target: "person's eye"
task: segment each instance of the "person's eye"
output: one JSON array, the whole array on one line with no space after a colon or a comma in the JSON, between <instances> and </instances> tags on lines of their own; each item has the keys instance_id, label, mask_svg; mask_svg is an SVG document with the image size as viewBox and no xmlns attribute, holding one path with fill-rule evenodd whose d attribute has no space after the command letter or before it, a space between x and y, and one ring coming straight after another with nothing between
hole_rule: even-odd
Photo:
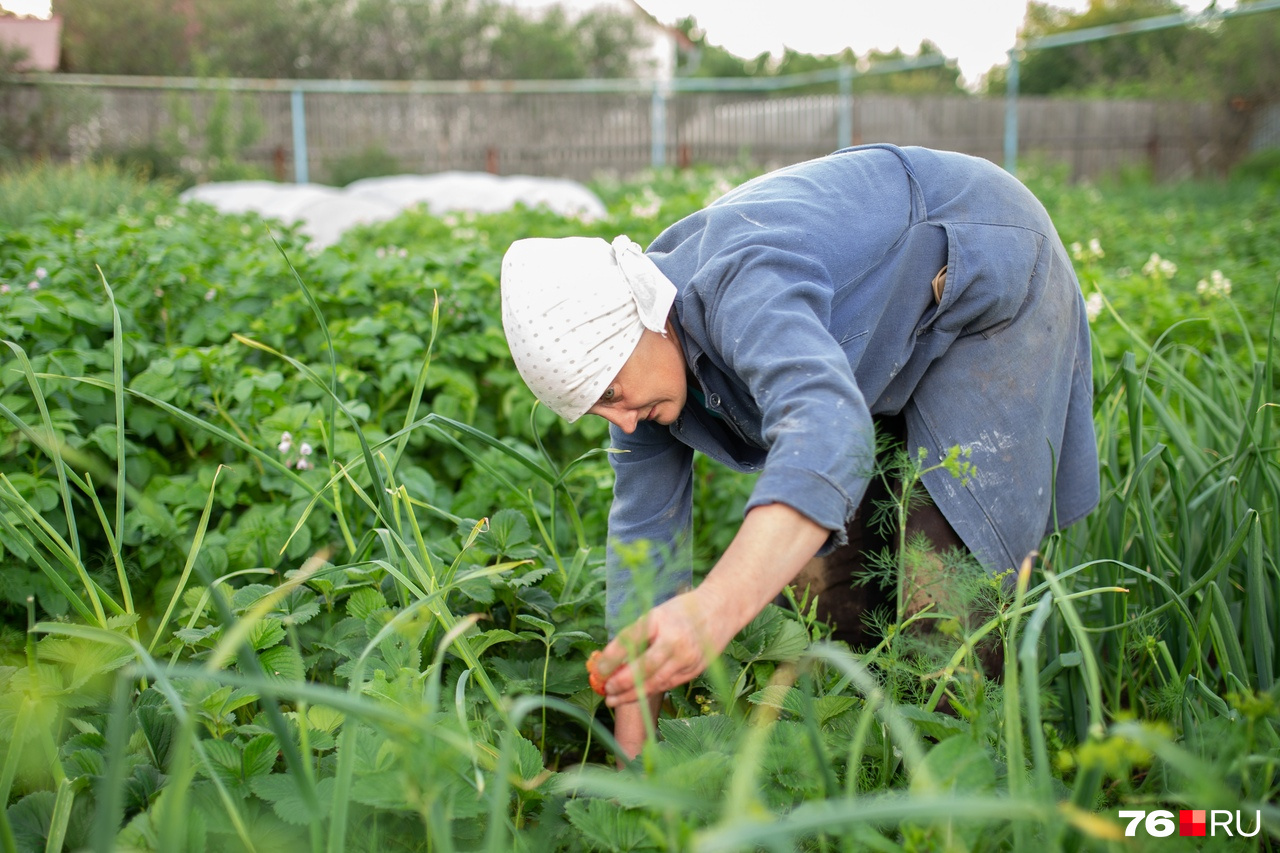
<instances>
[{"instance_id":1,"label":"person's eye","mask_svg":"<svg viewBox=\"0 0 1280 853\"><path fill-rule=\"evenodd\" d=\"M600 403L608 403L614 400L616 396L615 387L611 386L600 396Z\"/></svg>"}]
</instances>

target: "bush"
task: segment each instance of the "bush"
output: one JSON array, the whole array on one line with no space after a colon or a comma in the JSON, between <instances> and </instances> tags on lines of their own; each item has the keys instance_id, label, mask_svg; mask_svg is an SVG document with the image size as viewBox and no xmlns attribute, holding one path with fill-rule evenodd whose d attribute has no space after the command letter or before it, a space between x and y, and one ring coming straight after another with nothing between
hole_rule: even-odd
<instances>
[{"instance_id":1,"label":"bush","mask_svg":"<svg viewBox=\"0 0 1280 853\"><path fill-rule=\"evenodd\" d=\"M1255 181L1264 182L1271 185L1280 185L1280 147L1272 147L1255 152L1245 158L1232 169L1231 176L1232 181Z\"/></svg>"},{"instance_id":2,"label":"bush","mask_svg":"<svg viewBox=\"0 0 1280 853\"><path fill-rule=\"evenodd\" d=\"M172 197L175 189L171 183L149 181L143 173L111 163L90 163L72 165L43 162L20 168L12 168L0 173L0 221L11 227L18 228L32 223L41 217L73 214L93 218L115 215L120 208L140 208L151 202L159 202Z\"/></svg>"},{"instance_id":3,"label":"bush","mask_svg":"<svg viewBox=\"0 0 1280 853\"><path fill-rule=\"evenodd\" d=\"M382 147L369 147L358 153L346 155L335 160L329 170L329 180L332 185L342 187L364 178L402 174L405 170L399 160Z\"/></svg>"},{"instance_id":4,"label":"bush","mask_svg":"<svg viewBox=\"0 0 1280 853\"><path fill-rule=\"evenodd\" d=\"M182 169L180 154L154 143L124 149L102 156L102 160L112 163L125 172L136 174L149 180L160 180L172 182L177 189L185 189L193 184L193 178Z\"/></svg>"}]
</instances>

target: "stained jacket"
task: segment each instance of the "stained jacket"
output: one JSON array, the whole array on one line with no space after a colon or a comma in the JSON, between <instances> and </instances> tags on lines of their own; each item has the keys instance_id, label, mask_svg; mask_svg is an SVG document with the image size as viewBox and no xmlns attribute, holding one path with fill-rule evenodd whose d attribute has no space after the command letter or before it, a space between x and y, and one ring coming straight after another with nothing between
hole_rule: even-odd
<instances>
[{"instance_id":1,"label":"stained jacket","mask_svg":"<svg viewBox=\"0 0 1280 853\"><path fill-rule=\"evenodd\" d=\"M956 445L969 450L977 473L965 484L941 470L925 476L925 489L969 549L993 573L1018 566L1050 530L1079 520L1096 505L1099 493L1097 450L1092 418L1091 350L1082 296L1066 252L1043 206L1019 181L986 160L949 152L878 145L848 149L755 178L664 231L645 251L679 290L672 311L695 393L670 427L642 420L631 436L611 428L615 490L609 521L607 618L614 631L689 582L693 451L741 471L759 472L746 508L777 502L790 506L832 532L824 551L844 543L844 529L861 501L874 465L873 414L904 414L909 450L925 447L932 462ZM929 284L945 264L947 272L940 303Z\"/></svg>"}]
</instances>

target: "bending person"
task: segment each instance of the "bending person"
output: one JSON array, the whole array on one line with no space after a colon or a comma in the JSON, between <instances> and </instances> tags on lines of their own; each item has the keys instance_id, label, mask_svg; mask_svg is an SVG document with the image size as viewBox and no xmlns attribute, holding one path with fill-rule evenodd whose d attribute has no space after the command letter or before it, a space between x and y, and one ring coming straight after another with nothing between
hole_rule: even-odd
<instances>
[{"instance_id":1,"label":"bending person","mask_svg":"<svg viewBox=\"0 0 1280 853\"><path fill-rule=\"evenodd\" d=\"M504 256L501 284L504 326L518 372L541 401L570 422L590 413L609 420L616 480L609 519L606 611L611 640L599 663L620 744L634 756L646 731L636 687L640 676L653 709L662 692L693 679L814 557L848 544L875 465L875 421L895 423L910 449L926 448L932 462L958 444L977 470L965 483L937 469L922 480L933 505L912 514L934 543L963 545L990 573L1016 568L1051 530L1078 521L1096 505L1099 492L1088 325L1075 272L1045 209L1020 182L988 161L956 153L876 144L848 149L755 178L668 228L645 251L625 237L516 240ZM758 472L739 531L700 585L690 590L690 536L694 450L737 470ZM824 596L838 597L850 582L831 578ZM638 565L652 572L641 600ZM630 664L625 640L646 649Z\"/></svg>"}]
</instances>

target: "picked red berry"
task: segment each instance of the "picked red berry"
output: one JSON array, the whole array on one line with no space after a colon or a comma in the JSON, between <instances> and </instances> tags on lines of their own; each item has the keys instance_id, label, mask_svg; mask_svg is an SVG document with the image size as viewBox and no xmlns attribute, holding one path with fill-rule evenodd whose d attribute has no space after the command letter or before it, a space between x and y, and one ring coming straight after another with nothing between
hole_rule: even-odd
<instances>
[{"instance_id":1,"label":"picked red berry","mask_svg":"<svg viewBox=\"0 0 1280 853\"><path fill-rule=\"evenodd\" d=\"M596 650L591 653L586 663L586 668L588 672L590 686L598 695L605 696L605 680L597 671L598 660L602 654L601 650Z\"/></svg>"}]
</instances>

